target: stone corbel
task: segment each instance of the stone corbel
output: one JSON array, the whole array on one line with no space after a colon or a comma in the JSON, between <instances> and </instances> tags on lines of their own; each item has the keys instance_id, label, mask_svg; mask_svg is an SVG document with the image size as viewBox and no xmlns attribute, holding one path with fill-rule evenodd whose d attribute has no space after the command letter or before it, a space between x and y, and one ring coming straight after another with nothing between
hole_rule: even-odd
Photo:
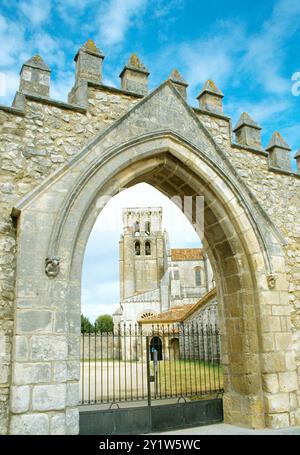
<instances>
[{"instance_id":1,"label":"stone corbel","mask_svg":"<svg viewBox=\"0 0 300 455\"><path fill-rule=\"evenodd\" d=\"M60 258L55 256L51 257L47 257L45 260L45 271L46 275L50 278L56 277L58 274L60 270Z\"/></svg>"},{"instance_id":2,"label":"stone corbel","mask_svg":"<svg viewBox=\"0 0 300 455\"><path fill-rule=\"evenodd\" d=\"M269 289L274 289L276 285L277 276L273 274L269 274L268 276L267 274L267 281Z\"/></svg>"}]
</instances>

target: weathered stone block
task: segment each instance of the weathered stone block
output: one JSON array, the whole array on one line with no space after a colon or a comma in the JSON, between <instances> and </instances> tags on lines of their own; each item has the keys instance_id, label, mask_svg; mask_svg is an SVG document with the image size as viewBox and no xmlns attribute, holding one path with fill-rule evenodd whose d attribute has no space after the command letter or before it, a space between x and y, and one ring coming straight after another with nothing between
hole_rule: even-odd
<instances>
[{"instance_id":1,"label":"weathered stone block","mask_svg":"<svg viewBox=\"0 0 300 455\"><path fill-rule=\"evenodd\" d=\"M25 336L16 336L15 339L15 348L14 357L16 361L24 361L28 360L29 351L28 344L28 338Z\"/></svg>"},{"instance_id":2,"label":"weathered stone block","mask_svg":"<svg viewBox=\"0 0 300 455\"><path fill-rule=\"evenodd\" d=\"M267 427L276 429L277 428L285 428L289 426L289 414L287 413L280 413L278 414L267 414L266 417L266 423Z\"/></svg>"},{"instance_id":3,"label":"weathered stone block","mask_svg":"<svg viewBox=\"0 0 300 455\"><path fill-rule=\"evenodd\" d=\"M65 336L33 336L31 343L31 356L32 360L66 360L68 354L68 350L67 341Z\"/></svg>"},{"instance_id":4,"label":"weathered stone block","mask_svg":"<svg viewBox=\"0 0 300 455\"><path fill-rule=\"evenodd\" d=\"M75 383L68 383L67 386L67 406L74 407L72 406L77 406L79 402L79 383L77 382Z\"/></svg>"},{"instance_id":5,"label":"weathered stone block","mask_svg":"<svg viewBox=\"0 0 300 455\"><path fill-rule=\"evenodd\" d=\"M55 362L53 368L53 381L56 382L65 382L67 379L67 362L63 361L59 361L61 362Z\"/></svg>"},{"instance_id":6,"label":"weathered stone block","mask_svg":"<svg viewBox=\"0 0 300 455\"><path fill-rule=\"evenodd\" d=\"M14 413L23 413L27 412L29 408L30 396L30 390L29 386L12 386L11 389L11 411Z\"/></svg>"},{"instance_id":7,"label":"weathered stone block","mask_svg":"<svg viewBox=\"0 0 300 455\"><path fill-rule=\"evenodd\" d=\"M280 391L285 392L289 392L294 391L298 389L298 381L297 374L298 373L290 371L292 372L283 372L278 374L279 378L279 381Z\"/></svg>"},{"instance_id":8,"label":"weathered stone block","mask_svg":"<svg viewBox=\"0 0 300 455\"><path fill-rule=\"evenodd\" d=\"M40 383L49 382L51 378L51 367L50 363L15 363L13 367L13 377L14 383L19 385L26 384L33 384Z\"/></svg>"},{"instance_id":9,"label":"weathered stone block","mask_svg":"<svg viewBox=\"0 0 300 455\"><path fill-rule=\"evenodd\" d=\"M45 414L26 414L24 415L13 415L11 419L10 428L10 434L15 435L47 435L49 431L49 427L48 416Z\"/></svg>"},{"instance_id":10,"label":"weathered stone block","mask_svg":"<svg viewBox=\"0 0 300 455\"><path fill-rule=\"evenodd\" d=\"M66 418L64 413L57 413L57 414L50 418L50 434L53 435L65 435L66 433Z\"/></svg>"},{"instance_id":11,"label":"weathered stone block","mask_svg":"<svg viewBox=\"0 0 300 455\"><path fill-rule=\"evenodd\" d=\"M263 387L264 391L272 393L278 393L279 391L279 383L277 374L263 374L262 379L263 383Z\"/></svg>"},{"instance_id":12,"label":"weathered stone block","mask_svg":"<svg viewBox=\"0 0 300 455\"><path fill-rule=\"evenodd\" d=\"M59 384L57 385L46 385L36 386L33 388L32 401L32 409L36 411L41 411L60 410L65 408L66 404L66 384Z\"/></svg>"},{"instance_id":13,"label":"weathered stone block","mask_svg":"<svg viewBox=\"0 0 300 455\"><path fill-rule=\"evenodd\" d=\"M275 394L265 394L265 399L266 409L268 413L277 413L288 412L289 410L290 405L289 400L289 394L287 393L279 393Z\"/></svg>"},{"instance_id":14,"label":"weathered stone block","mask_svg":"<svg viewBox=\"0 0 300 455\"><path fill-rule=\"evenodd\" d=\"M79 380L80 378L80 363L77 361L71 361L67 362L67 379L70 381Z\"/></svg>"},{"instance_id":15,"label":"weathered stone block","mask_svg":"<svg viewBox=\"0 0 300 455\"><path fill-rule=\"evenodd\" d=\"M79 432L79 412L77 408L67 408L66 413L66 434L71 435L77 435Z\"/></svg>"},{"instance_id":16,"label":"weathered stone block","mask_svg":"<svg viewBox=\"0 0 300 455\"><path fill-rule=\"evenodd\" d=\"M19 311L17 317L17 331L20 335L22 333L33 332L37 332L41 331L46 332L51 330L52 315L52 311L36 311L29 310L25 311Z\"/></svg>"}]
</instances>

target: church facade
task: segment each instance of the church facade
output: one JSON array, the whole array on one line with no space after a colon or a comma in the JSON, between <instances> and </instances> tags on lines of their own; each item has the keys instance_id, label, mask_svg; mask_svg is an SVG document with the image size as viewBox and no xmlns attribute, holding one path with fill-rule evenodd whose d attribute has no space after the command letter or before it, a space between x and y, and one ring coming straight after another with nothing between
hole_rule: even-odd
<instances>
[{"instance_id":1,"label":"church facade","mask_svg":"<svg viewBox=\"0 0 300 455\"><path fill-rule=\"evenodd\" d=\"M144 322L148 320L159 321L164 313L172 314L171 321L183 306L184 312L193 307L207 293L214 287L213 276L211 266L202 248L170 248L168 234L162 227L162 207L148 207L146 208L127 208L123 210L123 233L120 240L120 306L113 316L115 323L134 324Z\"/></svg>"}]
</instances>

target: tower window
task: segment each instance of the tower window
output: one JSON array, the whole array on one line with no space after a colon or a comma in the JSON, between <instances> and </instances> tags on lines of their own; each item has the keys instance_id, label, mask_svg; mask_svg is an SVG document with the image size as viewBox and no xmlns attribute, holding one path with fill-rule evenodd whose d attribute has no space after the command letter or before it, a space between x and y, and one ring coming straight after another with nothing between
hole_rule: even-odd
<instances>
[{"instance_id":1,"label":"tower window","mask_svg":"<svg viewBox=\"0 0 300 455\"><path fill-rule=\"evenodd\" d=\"M139 221L136 221L135 224L134 229L135 233L139 233L140 231L140 225Z\"/></svg>"},{"instance_id":2,"label":"tower window","mask_svg":"<svg viewBox=\"0 0 300 455\"><path fill-rule=\"evenodd\" d=\"M150 242L146 242L145 245L145 255L151 255L151 247Z\"/></svg>"},{"instance_id":3,"label":"tower window","mask_svg":"<svg viewBox=\"0 0 300 455\"><path fill-rule=\"evenodd\" d=\"M201 286L201 271L199 267L198 267L196 268L195 269L195 285L197 286Z\"/></svg>"},{"instance_id":4,"label":"tower window","mask_svg":"<svg viewBox=\"0 0 300 455\"><path fill-rule=\"evenodd\" d=\"M138 241L136 242L135 243L135 255L138 256L140 255L140 242Z\"/></svg>"},{"instance_id":5,"label":"tower window","mask_svg":"<svg viewBox=\"0 0 300 455\"><path fill-rule=\"evenodd\" d=\"M147 221L145 224L145 233L146 235L150 235L150 231L151 225L150 221Z\"/></svg>"},{"instance_id":6,"label":"tower window","mask_svg":"<svg viewBox=\"0 0 300 455\"><path fill-rule=\"evenodd\" d=\"M179 270L174 270L174 280L179 280Z\"/></svg>"}]
</instances>

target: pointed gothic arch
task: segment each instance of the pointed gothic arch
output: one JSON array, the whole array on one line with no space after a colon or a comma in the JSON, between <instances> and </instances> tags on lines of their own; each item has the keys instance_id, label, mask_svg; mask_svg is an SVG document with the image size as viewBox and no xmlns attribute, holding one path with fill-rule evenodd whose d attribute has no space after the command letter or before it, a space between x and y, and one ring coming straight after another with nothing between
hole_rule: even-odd
<instances>
[{"instance_id":1,"label":"pointed gothic arch","mask_svg":"<svg viewBox=\"0 0 300 455\"><path fill-rule=\"evenodd\" d=\"M268 217L212 139L171 87L167 84L139 103L141 109L145 106L145 101L165 90L165 98L178 102L181 108L181 123L177 126L173 116L173 128L163 129L163 122L157 119L159 129L141 133L127 115L95 140L74 159L68 167L52 176L15 208L13 216L18 216L18 243L16 293L16 318L14 338L15 349L21 337L31 339L33 360L50 363L65 362L68 375L67 382L54 379L53 386L61 394L64 412L69 416L71 432L78 432L78 413L76 399L78 376L74 371L74 363L79 362L80 306L81 269L86 243L96 218L108 200L122 189L143 181L153 185L167 196L203 195L205 199L205 241L216 280L220 309L222 356L225 372L225 387L224 408L226 421L256 428L267 425L271 418L272 398L277 396L267 389L266 382L273 372L268 362L270 353L265 336L272 324L272 315L265 320L268 303L279 298L282 305L288 305L287 285L283 263L283 239ZM29 332L24 331L24 299L35 309L31 311L32 324ZM194 127L193 142L179 134L185 114L188 119L188 128ZM13 384L17 384L19 372L28 361L20 360L13 363ZM40 326L35 325L35 311L46 313L44 323ZM33 378L25 383L35 391L39 386ZM277 276L276 287L271 283L273 275ZM117 141L123 136L122 145ZM38 351L34 349L35 344L40 347ZM131 137L125 136L130 129ZM37 288L38 294L31 292ZM44 351L47 360L42 358Z\"/></svg>"}]
</instances>

